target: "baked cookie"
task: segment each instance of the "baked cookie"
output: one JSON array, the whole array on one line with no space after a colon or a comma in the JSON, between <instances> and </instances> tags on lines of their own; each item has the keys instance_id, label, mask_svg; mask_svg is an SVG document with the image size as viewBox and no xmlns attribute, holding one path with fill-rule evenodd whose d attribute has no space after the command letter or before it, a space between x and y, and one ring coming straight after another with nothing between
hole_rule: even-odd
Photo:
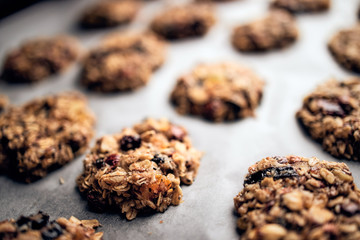
<instances>
[{"instance_id":1,"label":"baked cookie","mask_svg":"<svg viewBox=\"0 0 360 240\"><path fill-rule=\"evenodd\" d=\"M244 188L234 199L235 208L239 216L237 224L243 239L260 240L297 240L307 239L311 240L320 239L325 240L336 239L341 240L360 239L360 192L353 180L352 174L346 164L326 161L321 161L316 158L306 158L294 156L286 157L269 157L258 162L250 167L244 182Z\"/></svg>"},{"instance_id":2,"label":"baked cookie","mask_svg":"<svg viewBox=\"0 0 360 240\"><path fill-rule=\"evenodd\" d=\"M254 111L261 101L264 84L264 81L257 76L254 72L240 65L233 63L220 63L216 64L201 64L194 68L191 73L181 76L178 80L176 85L171 94L170 98L178 113L185 114L199 115L208 120L216 122L229 121L238 119L254 115Z\"/></svg>"},{"instance_id":3,"label":"baked cookie","mask_svg":"<svg viewBox=\"0 0 360 240\"><path fill-rule=\"evenodd\" d=\"M79 45L77 40L72 37L66 36L56 36L56 37L36 39L34 40L30 40L24 43L18 48L11 51L7 56L4 62L2 79L12 83L24 82L28 83L37 82L49 76L63 71L75 61L79 55Z\"/></svg>"},{"instance_id":4,"label":"baked cookie","mask_svg":"<svg viewBox=\"0 0 360 240\"><path fill-rule=\"evenodd\" d=\"M238 26L234 29L232 37L232 43L235 48L240 51L245 52L268 51L268 50L277 49L283 48L288 46L296 41L298 37L298 29L295 20L292 15L285 11L281 10L272 10L265 18L254 21L254 22Z\"/></svg>"},{"instance_id":5,"label":"baked cookie","mask_svg":"<svg viewBox=\"0 0 360 240\"><path fill-rule=\"evenodd\" d=\"M101 225L97 220L80 220L72 216L68 219L60 217L55 221L50 221L50 217L46 214L39 212L40 213L28 216L22 216L18 219L5 220L0 222L0 239L13 240L42 240L40 239L47 240L53 239L62 240L101 240L104 233L100 232L95 233L95 229Z\"/></svg>"},{"instance_id":6,"label":"baked cookie","mask_svg":"<svg viewBox=\"0 0 360 240\"><path fill-rule=\"evenodd\" d=\"M292 13L311 12L320 12L328 10L330 8L331 2L330 0L272 0L270 5L274 8L278 8L286 10Z\"/></svg>"},{"instance_id":7,"label":"baked cookie","mask_svg":"<svg viewBox=\"0 0 360 240\"><path fill-rule=\"evenodd\" d=\"M81 17L80 22L81 26L85 28L100 28L111 27L131 22L135 17L140 7L139 1L123 0L124 1L116 0L102 0L104 1L99 1L85 10Z\"/></svg>"},{"instance_id":8,"label":"baked cookie","mask_svg":"<svg viewBox=\"0 0 360 240\"><path fill-rule=\"evenodd\" d=\"M335 34L330 40L328 44L328 47L331 53L337 62L345 68L351 71L355 72L360 73L360 24L348 29L342 30Z\"/></svg>"},{"instance_id":9,"label":"baked cookie","mask_svg":"<svg viewBox=\"0 0 360 240\"><path fill-rule=\"evenodd\" d=\"M8 97L5 95L0 95L0 113L7 107L9 100L8 102Z\"/></svg>"},{"instance_id":10,"label":"baked cookie","mask_svg":"<svg viewBox=\"0 0 360 240\"><path fill-rule=\"evenodd\" d=\"M88 200L90 207L99 210L110 209L123 212L128 220L134 219L139 212L149 211L164 212L171 205L179 205L182 201L182 194L181 183L189 185L193 183L195 177L196 177L202 154L193 147L185 129L180 126L175 125L164 119L158 120L148 119L130 128L126 128L121 132L112 136L105 136L97 140L96 144L84 161L84 173L78 177L77 182L80 191Z\"/></svg>"},{"instance_id":11,"label":"baked cookie","mask_svg":"<svg viewBox=\"0 0 360 240\"><path fill-rule=\"evenodd\" d=\"M14 107L10 108L0 116L0 170L19 180L27 182L31 182L47 175L47 173L66 164L85 151L94 133L94 116L88 108L86 100L84 96L78 93L63 93L56 95L45 97L31 101L20 107Z\"/></svg>"},{"instance_id":12,"label":"baked cookie","mask_svg":"<svg viewBox=\"0 0 360 240\"><path fill-rule=\"evenodd\" d=\"M156 35L150 32L141 33L130 32L126 33L117 33L106 36L102 42L101 46L109 51L114 51L120 52L125 54L130 53L136 53L143 57L143 62L147 65L153 70L157 69L164 63L166 56L166 43Z\"/></svg>"},{"instance_id":13,"label":"baked cookie","mask_svg":"<svg viewBox=\"0 0 360 240\"><path fill-rule=\"evenodd\" d=\"M173 7L164 11L155 17L151 23L151 28L154 32L163 37L170 40L182 39L186 38L203 36L208 32L210 28L215 22L215 17L213 9L210 5L206 4L202 4L191 4L180 6Z\"/></svg>"},{"instance_id":14,"label":"baked cookie","mask_svg":"<svg viewBox=\"0 0 360 240\"><path fill-rule=\"evenodd\" d=\"M345 158L355 160L360 160L360 79L355 77L341 82L331 80L321 85L304 99L302 108L297 112L296 116L300 123L313 139L321 143L325 151L338 158Z\"/></svg>"}]
</instances>

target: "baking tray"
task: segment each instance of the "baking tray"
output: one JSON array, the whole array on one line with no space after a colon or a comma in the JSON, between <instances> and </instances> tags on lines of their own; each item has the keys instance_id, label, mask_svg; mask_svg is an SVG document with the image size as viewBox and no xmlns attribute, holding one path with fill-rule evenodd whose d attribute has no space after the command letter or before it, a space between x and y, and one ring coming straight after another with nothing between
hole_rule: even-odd
<instances>
[{"instance_id":1,"label":"baking tray","mask_svg":"<svg viewBox=\"0 0 360 240\"><path fill-rule=\"evenodd\" d=\"M81 219L97 218L104 226L100 230L106 232L103 239L238 239L232 198L242 189L242 183L248 167L265 156L292 154L307 157L316 156L321 159L332 161L339 161L321 150L321 146L305 135L296 122L294 114L301 105L303 97L318 84L332 77L341 79L351 75L335 63L327 50L326 43L330 36L338 30L356 23L356 12L359 0L333 0L333 6L329 12L311 15L307 14L298 16L297 20L301 34L300 40L287 49L263 54L242 54L235 51L232 47L229 40L232 28L236 25L263 16L268 8L268 0L243 0L230 3L218 4L216 8L218 17L217 25L203 38L177 42L170 44L166 64L155 73L147 86L131 93L105 95L86 92L78 83L80 68L79 64L73 67L63 75L55 76L37 85L10 85L0 82L0 93L7 94L13 104L21 104L35 97L66 90L78 90L87 94L91 108L97 116L97 137L118 132L124 127L130 126L146 117L166 117L178 124L184 125L188 129L195 147L205 152L196 181L190 186L183 186L184 195L182 204L176 207L170 207L166 212L139 217L132 221L127 221L124 217L114 213L95 213L88 210L86 201L81 197L76 188L75 179L82 171L82 156L43 179L31 184L18 183L5 176L0 176L0 219L16 218L20 215L35 213L40 210L47 212L52 218L76 216ZM213 124L197 118L178 115L169 103L168 98L178 76L191 70L194 65L203 62L217 62L220 61L233 61L245 64L256 71L266 82L263 101L257 111L256 117L225 124ZM83 31L76 28L76 21L82 9L92 1L88 0L63 0L41 2L0 22L0 65L7 50L18 45L21 41L33 37L63 33L70 33L79 38L85 49L96 45L104 34L114 31L146 28L149 22L156 12L177 1L157 1L146 3L135 21L128 26L105 30ZM357 184L360 184L360 163L345 161L349 166ZM66 180L62 186L59 181L60 176Z\"/></svg>"}]
</instances>

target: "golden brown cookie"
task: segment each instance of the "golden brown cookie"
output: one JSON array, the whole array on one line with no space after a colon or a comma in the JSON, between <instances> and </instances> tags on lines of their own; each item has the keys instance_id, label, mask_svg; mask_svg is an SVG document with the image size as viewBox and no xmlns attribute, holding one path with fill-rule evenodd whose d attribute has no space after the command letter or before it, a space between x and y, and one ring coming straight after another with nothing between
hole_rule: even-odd
<instances>
[{"instance_id":1,"label":"golden brown cookie","mask_svg":"<svg viewBox=\"0 0 360 240\"><path fill-rule=\"evenodd\" d=\"M329 9L331 5L331 1L329 0L272 0L271 3L271 7L276 8L283 9L293 13L312 12L320 12L325 11Z\"/></svg>"}]
</instances>

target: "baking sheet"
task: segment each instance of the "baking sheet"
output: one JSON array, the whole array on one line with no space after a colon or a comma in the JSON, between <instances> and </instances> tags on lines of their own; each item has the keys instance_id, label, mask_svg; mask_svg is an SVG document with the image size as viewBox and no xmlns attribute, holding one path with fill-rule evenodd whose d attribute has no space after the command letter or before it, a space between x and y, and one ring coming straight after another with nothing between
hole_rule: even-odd
<instances>
[{"instance_id":1,"label":"baking sheet","mask_svg":"<svg viewBox=\"0 0 360 240\"><path fill-rule=\"evenodd\" d=\"M47 212L52 218L76 216L81 219L97 218L104 226L99 230L106 232L103 239L235 239L239 237L236 231L236 217L233 212L233 197L241 190L243 180L249 166L266 156L293 154L308 157L316 156L321 159L332 161L339 161L321 150L321 146L303 134L294 117L296 110L301 106L302 98L318 84L332 77L343 78L351 75L336 64L327 50L326 43L330 36L339 29L355 24L359 0L333 0L333 6L329 12L315 15L299 15L297 19L301 35L299 41L288 49L264 54L241 54L232 49L229 39L232 28L236 25L262 16L267 12L268 0L243 0L230 3L218 4L216 8L218 17L217 25L203 38L177 42L170 45L166 64L155 73L147 86L133 93L104 95L86 92L78 83L80 68L78 64L62 75L53 77L36 85L10 85L0 82L0 92L9 96L12 103L20 104L35 97L66 90L78 90L86 93L89 99L90 105L97 117L97 137L118 132L124 127L130 126L148 116L155 117L166 117L188 129L195 147L205 152L197 178L193 185L183 187L184 196L182 205L171 207L165 212L137 218L129 222L121 215L110 213L95 213L88 210L86 201L80 197L75 184L75 179L82 171L82 156L66 166L52 173L46 178L29 185L15 182L5 176L0 176L0 219L16 218L20 215L35 213L40 210ZM190 71L193 66L202 62L217 62L219 61L233 61L245 64L255 70L267 82L262 103L258 109L256 118L250 118L227 124L213 124L197 118L178 115L168 102L169 94L180 74ZM157 1L146 3L135 21L128 26L108 30L80 31L75 24L79 13L86 5L90 4L91 0L62 0L41 2L22 12L14 15L0 22L0 65L6 51L28 38L61 33L70 33L79 38L85 48L95 46L100 38L110 31L145 28L156 12L178 1ZM360 184L360 163L345 161L353 173L356 183ZM60 176L66 180L63 185L58 184Z\"/></svg>"}]
</instances>

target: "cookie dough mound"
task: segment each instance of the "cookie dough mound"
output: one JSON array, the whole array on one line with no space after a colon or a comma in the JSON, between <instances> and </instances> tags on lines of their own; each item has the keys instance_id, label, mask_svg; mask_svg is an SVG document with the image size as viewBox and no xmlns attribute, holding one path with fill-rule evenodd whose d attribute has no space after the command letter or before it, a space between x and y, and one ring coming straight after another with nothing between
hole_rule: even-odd
<instances>
[{"instance_id":1,"label":"cookie dough mound","mask_svg":"<svg viewBox=\"0 0 360 240\"><path fill-rule=\"evenodd\" d=\"M79 54L79 45L77 40L68 36L56 36L56 37L36 39L25 42L18 48L11 51L7 56L4 62L3 71L3 75L2 77L5 81L13 83L29 83L38 82L49 76L63 71L73 63L77 58Z\"/></svg>"},{"instance_id":2,"label":"cookie dough mound","mask_svg":"<svg viewBox=\"0 0 360 240\"><path fill-rule=\"evenodd\" d=\"M0 113L8 106L9 100L8 102L8 97L4 95L0 95Z\"/></svg>"},{"instance_id":3,"label":"cookie dough mound","mask_svg":"<svg viewBox=\"0 0 360 240\"><path fill-rule=\"evenodd\" d=\"M0 115L0 170L19 180L27 182L31 182L47 175L47 173L66 164L85 151L93 135L94 117L88 108L86 100L83 95L76 93L63 93L31 101L20 107L13 107Z\"/></svg>"},{"instance_id":4,"label":"cookie dough mound","mask_svg":"<svg viewBox=\"0 0 360 240\"><path fill-rule=\"evenodd\" d=\"M260 240L315 239L322 239L326 240L335 239L343 240L348 239L360 239L360 192L354 183L352 175L346 164L326 161L321 161L316 158L306 158L294 156L286 157L269 157L258 162L250 167L244 182L244 188L234 199L235 208L239 216L237 224L239 229L242 233L242 239Z\"/></svg>"},{"instance_id":5,"label":"cookie dough mound","mask_svg":"<svg viewBox=\"0 0 360 240\"><path fill-rule=\"evenodd\" d=\"M101 225L96 219L88 220L80 220L72 216L68 219L64 218L59 218L55 221L50 221L50 217L46 214L39 212L38 214L27 216L22 216L15 221L14 219L2 221L0 223L0 238L9 240L16 239L42 239L47 240L51 239L74 240L101 240L103 233L99 232L95 233L95 229Z\"/></svg>"},{"instance_id":6,"label":"cookie dough mound","mask_svg":"<svg viewBox=\"0 0 360 240\"><path fill-rule=\"evenodd\" d=\"M147 65L153 70L157 69L164 63L166 56L166 43L162 40L156 35L150 32L140 33L130 32L125 33L119 33L111 34L105 37L102 43L102 47L107 49L110 51L118 52L126 54L127 53L134 53L139 55L143 57L143 62Z\"/></svg>"},{"instance_id":7,"label":"cookie dough mound","mask_svg":"<svg viewBox=\"0 0 360 240\"><path fill-rule=\"evenodd\" d=\"M311 12L320 12L328 10L330 8L331 2L330 0L272 0L271 3L271 7L283 9L288 11L292 13Z\"/></svg>"},{"instance_id":8,"label":"cookie dough mound","mask_svg":"<svg viewBox=\"0 0 360 240\"><path fill-rule=\"evenodd\" d=\"M330 40L328 44L328 48L335 59L340 65L349 70L355 72L360 73L360 24L348 29L342 30L335 34Z\"/></svg>"},{"instance_id":9,"label":"cookie dough mound","mask_svg":"<svg viewBox=\"0 0 360 240\"><path fill-rule=\"evenodd\" d=\"M296 116L300 123L313 139L321 143L324 149L335 157L355 160L359 160L360 156L360 79L355 77L341 82L331 80L321 85L304 99L302 108L297 112Z\"/></svg>"},{"instance_id":10,"label":"cookie dough mound","mask_svg":"<svg viewBox=\"0 0 360 240\"><path fill-rule=\"evenodd\" d=\"M166 10L154 18L150 26L153 31L159 35L167 39L172 40L203 36L206 34L215 22L215 17L213 9L210 5L206 4L188 4L190 5L178 6L174 7Z\"/></svg>"},{"instance_id":11,"label":"cookie dough mound","mask_svg":"<svg viewBox=\"0 0 360 240\"><path fill-rule=\"evenodd\" d=\"M217 64L203 64L199 65L189 73L179 78L170 98L177 111L181 114L187 114L198 115L208 120L216 122L229 121L235 120L254 115L254 111L261 101L263 91L264 83L253 71L235 63L219 63Z\"/></svg>"},{"instance_id":12,"label":"cookie dough mound","mask_svg":"<svg viewBox=\"0 0 360 240\"><path fill-rule=\"evenodd\" d=\"M232 37L232 43L235 48L240 51L245 52L268 51L268 50L277 49L283 48L288 46L296 41L298 37L298 29L295 20L292 15L285 11L281 10L272 10L265 18L254 21L254 22L242 25L235 28Z\"/></svg>"},{"instance_id":13,"label":"cookie dough mound","mask_svg":"<svg viewBox=\"0 0 360 240\"><path fill-rule=\"evenodd\" d=\"M126 128L121 132L112 136L105 136L97 140L96 145L84 161L84 173L78 177L77 182L80 191L87 199L91 207L99 210L110 209L116 211L120 211L125 214L128 220L134 219L139 212L148 211L164 212L171 205L179 205L182 201L182 191L180 184L192 185L200 164L201 153L193 147L185 129L171 123L165 119L160 120L148 119L130 128Z\"/></svg>"},{"instance_id":14,"label":"cookie dough mound","mask_svg":"<svg viewBox=\"0 0 360 240\"><path fill-rule=\"evenodd\" d=\"M131 22L135 17L140 7L140 3L136 1L126 0L122 1L112 0L103 0L105 1L100 1L91 6L85 10L81 18L80 23L82 27L87 28L100 28L111 27Z\"/></svg>"}]
</instances>

